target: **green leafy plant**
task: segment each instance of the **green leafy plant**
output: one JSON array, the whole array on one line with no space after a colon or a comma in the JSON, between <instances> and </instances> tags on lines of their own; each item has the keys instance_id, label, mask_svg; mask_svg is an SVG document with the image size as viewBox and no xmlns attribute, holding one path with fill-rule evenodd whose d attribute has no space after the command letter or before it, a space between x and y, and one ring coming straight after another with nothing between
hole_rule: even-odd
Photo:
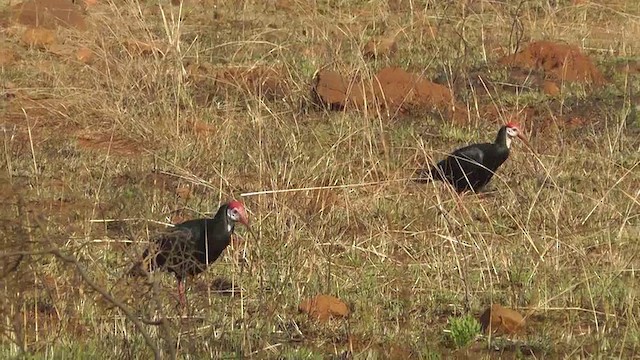
<instances>
[{"instance_id":1,"label":"green leafy plant","mask_svg":"<svg viewBox=\"0 0 640 360\"><path fill-rule=\"evenodd\" d=\"M455 318L449 318L449 335L451 339L457 348L461 348L465 346L471 342L481 331L481 327L478 321L473 317L469 315Z\"/></svg>"}]
</instances>

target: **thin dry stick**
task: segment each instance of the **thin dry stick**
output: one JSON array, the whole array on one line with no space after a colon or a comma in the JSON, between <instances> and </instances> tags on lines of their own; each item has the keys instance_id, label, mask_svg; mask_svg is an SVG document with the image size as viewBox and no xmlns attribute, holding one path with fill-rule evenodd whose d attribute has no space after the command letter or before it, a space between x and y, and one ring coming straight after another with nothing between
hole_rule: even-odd
<instances>
[{"instance_id":1,"label":"thin dry stick","mask_svg":"<svg viewBox=\"0 0 640 360\"><path fill-rule=\"evenodd\" d=\"M587 215L585 217L581 223L583 226L586 222L591 216L599 206L600 204L604 203L604 199L609 195L611 191L617 187L629 174L633 173L633 171L640 163L640 162L636 162L632 167L625 172L606 192L600 199Z\"/></svg>"},{"instance_id":2,"label":"thin dry stick","mask_svg":"<svg viewBox=\"0 0 640 360\"><path fill-rule=\"evenodd\" d=\"M172 227L176 225L164 222L151 219L141 218L125 218L123 219L90 219L89 222L94 223L102 223L131 221L144 221L154 223L161 225Z\"/></svg>"},{"instance_id":3,"label":"thin dry stick","mask_svg":"<svg viewBox=\"0 0 640 360\"><path fill-rule=\"evenodd\" d=\"M578 307L519 307L519 309L524 310L530 310L529 314L539 310L546 311L578 311L597 314L602 315L616 317L616 314L606 313L597 310Z\"/></svg>"},{"instance_id":4,"label":"thin dry stick","mask_svg":"<svg viewBox=\"0 0 640 360\"><path fill-rule=\"evenodd\" d=\"M2 129L5 136L4 137L4 149L6 160L7 168L7 172L10 183L11 181L11 174L13 174L12 164L11 157L11 152L9 146L9 142L12 142L15 136L15 133L16 125L14 125L14 128L10 137L8 141L7 140L7 135L8 129L4 126L2 126Z\"/></svg>"},{"instance_id":5,"label":"thin dry stick","mask_svg":"<svg viewBox=\"0 0 640 360\"><path fill-rule=\"evenodd\" d=\"M246 197L250 196L270 194L283 193L295 192L308 191L319 190L332 189L353 188L384 184L394 182L398 182L412 180L411 178L405 178L401 179L398 179L381 181L349 184L326 186L309 187L301 188L280 189L274 190L266 190L253 192L243 193L240 194L241 197Z\"/></svg>"},{"instance_id":6,"label":"thin dry stick","mask_svg":"<svg viewBox=\"0 0 640 360\"><path fill-rule=\"evenodd\" d=\"M34 171L34 175L36 179L36 183L39 183L38 176L38 168L35 153L32 134L31 129L31 125L29 122L29 118L24 108L22 108L22 111L25 117L28 126L27 127L29 138L31 152L32 156ZM40 187L36 187L37 191L38 195L40 191L39 188Z\"/></svg>"},{"instance_id":7,"label":"thin dry stick","mask_svg":"<svg viewBox=\"0 0 640 360\"><path fill-rule=\"evenodd\" d=\"M144 327L143 322L135 316L125 304L115 298L91 279L84 268L74 256L63 254L59 249L55 248L49 251L49 253L59 258L64 262L73 264L84 281L95 291L102 295L106 300L114 305L118 308L125 314L126 318L132 322L140 332L149 348L154 352L154 359L161 360L162 358L160 351L149 334Z\"/></svg>"}]
</instances>

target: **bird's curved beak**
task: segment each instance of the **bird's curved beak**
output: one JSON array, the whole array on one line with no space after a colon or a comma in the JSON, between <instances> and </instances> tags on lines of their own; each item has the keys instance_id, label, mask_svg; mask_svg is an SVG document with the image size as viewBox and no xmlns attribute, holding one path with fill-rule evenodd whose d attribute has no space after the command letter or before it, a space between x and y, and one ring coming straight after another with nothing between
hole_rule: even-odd
<instances>
[{"instance_id":1,"label":"bird's curved beak","mask_svg":"<svg viewBox=\"0 0 640 360\"><path fill-rule=\"evenodd\" d=\"M241 218L240 216L239 222L248 228L250 228L250 225L248 216L246 212L247 211L243 212L242 211Z\"/></svg>"},{"instance_id":2,"label":"bird's curved beak","mask_svg":"<svg viewBox=\"0 0 640 360\"><path fill-rule=\"evenodd\" d=\"M524 135L522 132L518 132L518 133L517 137L531 150L533 150L528 140Z\"/></svg>"},{"instance_id":3,"label":"bird's curved beak","mask_svg":"<svg viewBox=\"0 0 640 360\"><path fill-rule=\"evenodd\" d=\"M244 225L251 235L256 239L257 239L257 237L250 225L249 219L247 214L248 213L244 212L241 217L239 221L240 223Z\"/></svg>"}]
</instances>

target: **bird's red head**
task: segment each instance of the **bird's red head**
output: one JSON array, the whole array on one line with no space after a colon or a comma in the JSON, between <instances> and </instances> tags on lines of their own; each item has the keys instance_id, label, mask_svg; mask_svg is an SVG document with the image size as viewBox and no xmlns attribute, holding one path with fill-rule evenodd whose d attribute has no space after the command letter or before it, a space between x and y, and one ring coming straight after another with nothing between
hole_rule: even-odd
<instances>
[{"instance_id":1,"label":"bird's red head","mask_svg":"<svg viewBox=\"0 0 640 360\"><path fill-rule=\"evenodd\" d=\"M520 125L517 123L513 121L509 122L505 125L509 128L516 129L520 130Z\"/></svg>"},{"instance_id":2,"label":"bird's red head","mask_svg":"<svg viewBox=\"0 0 640 360\"><path fill-rule=\"evenodd\" d=\"M246 210L244 206L240 201L236 200L231 200L227 205L227 210L230 218L234 221L240 222L246 226L249 226L249 222L248 217Z\"/></svg>"},{"instance_id":3,"label":"bird's red head","mask_svg":"<svg viewBox=\"0 0 640 360\"><path fill-rule=\"evenodd\" d=\"M531 147L528 141L524 135L519 124L517 122L511 121L505 125L507 128L507 134L510 138L517 137L528 147L531 148Z\"/></svg>"}]
</instances>

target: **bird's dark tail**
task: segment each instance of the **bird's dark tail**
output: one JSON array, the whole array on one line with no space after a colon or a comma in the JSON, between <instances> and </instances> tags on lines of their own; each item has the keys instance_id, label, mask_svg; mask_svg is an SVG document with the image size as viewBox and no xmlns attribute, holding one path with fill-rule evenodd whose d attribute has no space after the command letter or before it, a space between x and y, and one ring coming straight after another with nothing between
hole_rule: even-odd
<instances>
[{"instance_id":1,"label":"bird's dark tail","mask_svg":"<svg viewBox=\"0 0 640 360\"><path fill-rule=\"evenodd\" d=\"M438 181L442 180L442 175L440 169L436 167L432 167L429 169L421 169L417 170L413 179L414 181L422 183L428 183L434 181Z\"/></svg>"}]
</instances>

